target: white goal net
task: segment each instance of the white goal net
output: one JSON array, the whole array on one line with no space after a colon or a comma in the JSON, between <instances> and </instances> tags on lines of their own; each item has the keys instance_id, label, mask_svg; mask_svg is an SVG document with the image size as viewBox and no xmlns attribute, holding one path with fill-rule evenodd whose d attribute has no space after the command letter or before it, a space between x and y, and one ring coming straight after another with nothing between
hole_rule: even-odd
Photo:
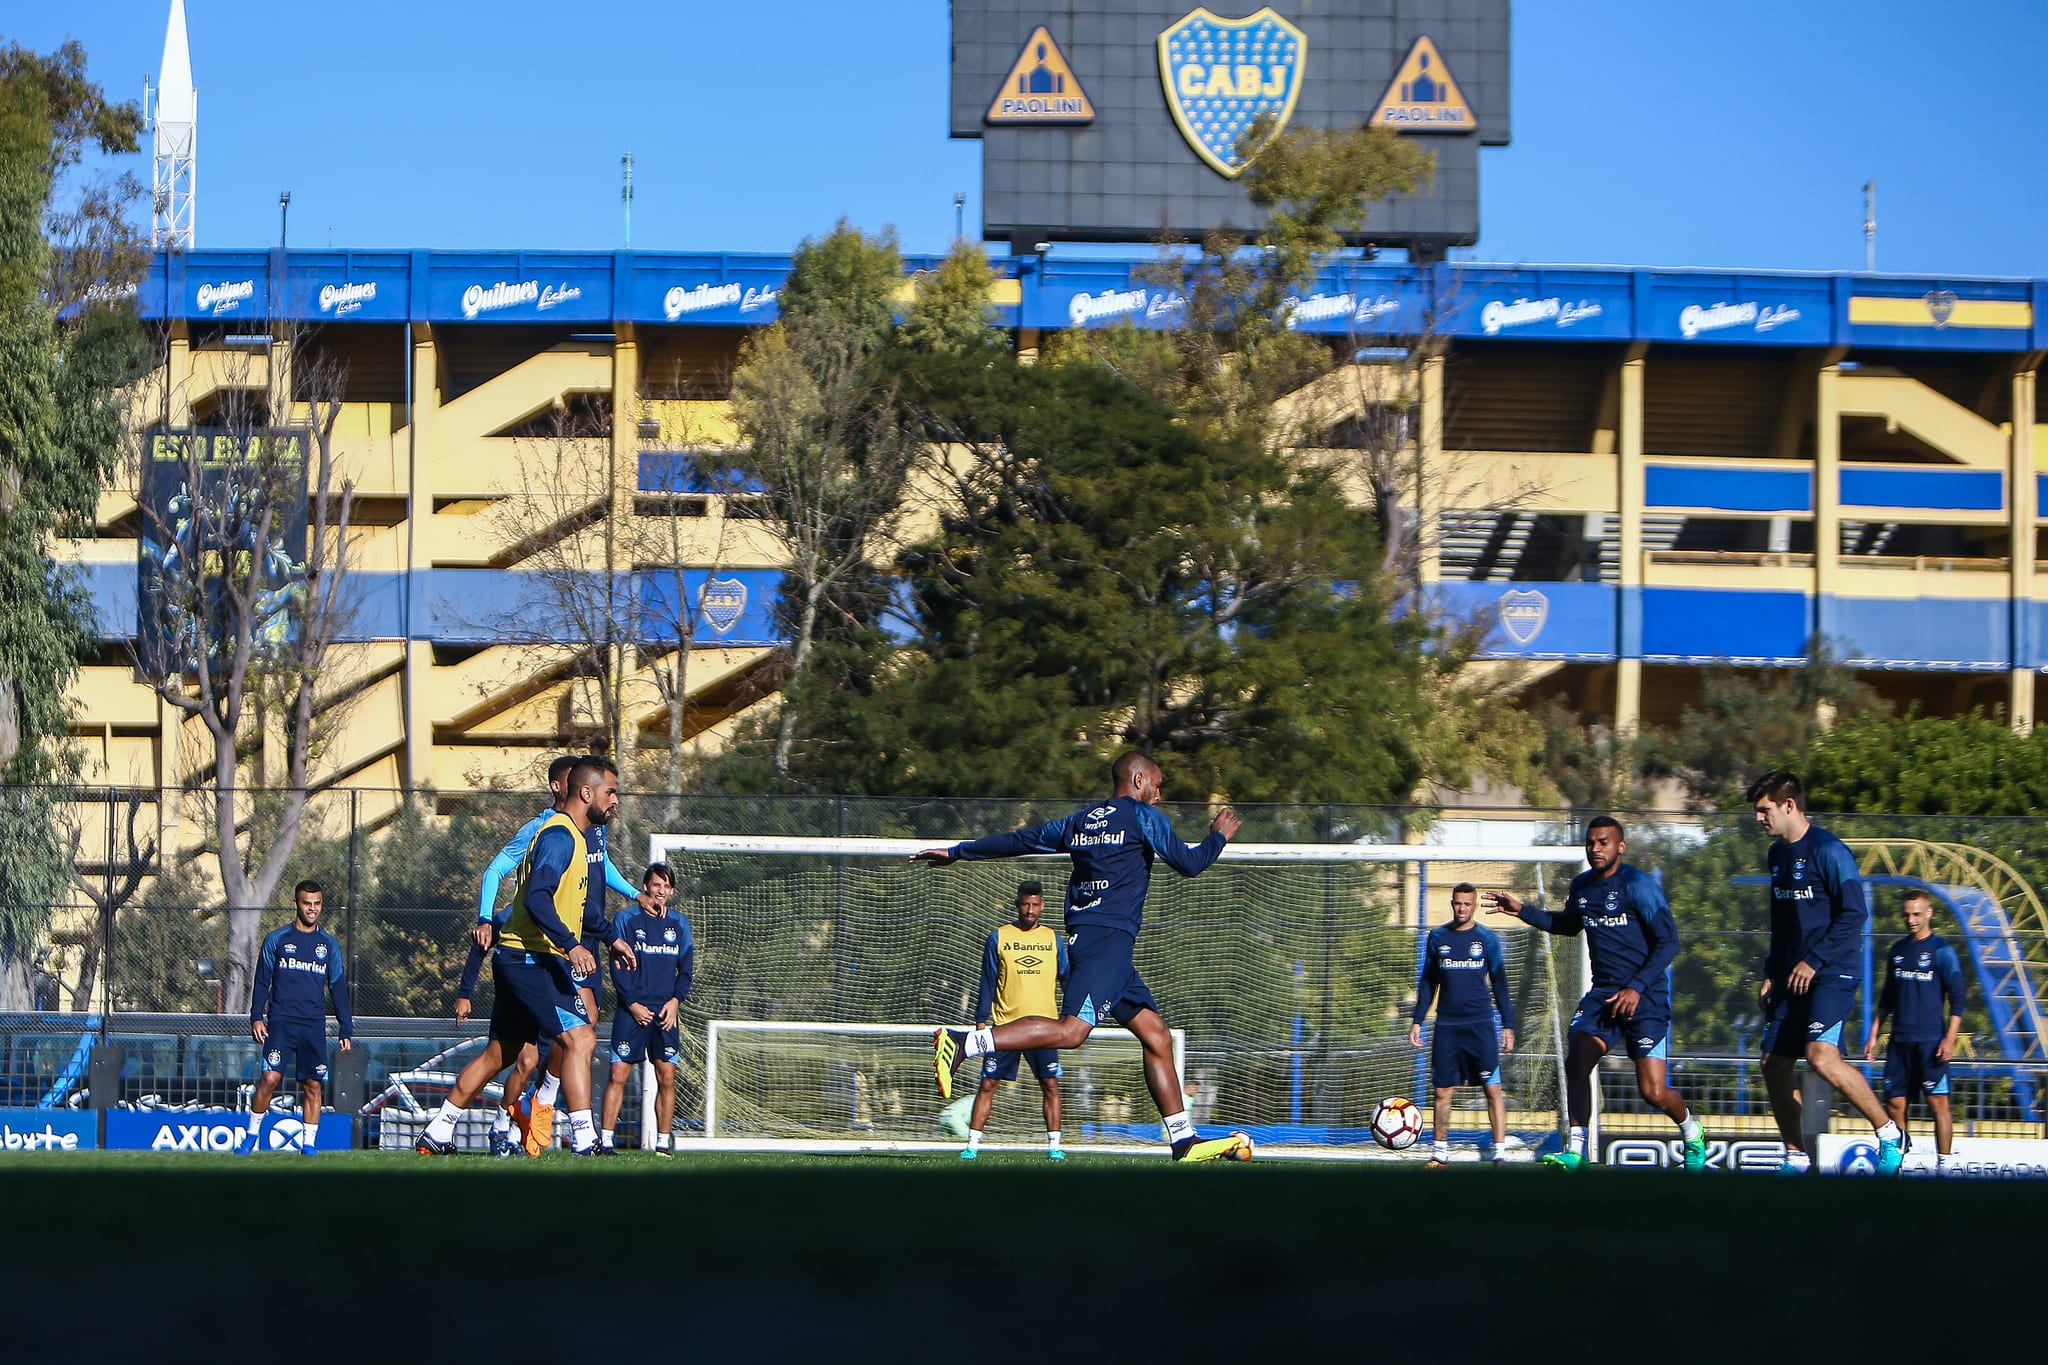
<instances>
[{"instance_id":1,"label":"white goal net","mask_svg":"<svg viewBox=\"0 0 2048 1365\"><path fill-rule=\"evenodd\" d=\"M970 1021L987 933L1009 918L1020 879L1044 881L1047 922L1058 926L1069 865L1064 858L1028 858L931 867L908 864L907 855L945 840L659 834L652 837L650 859L671 864L698 943L697 978L683 1014L698 1072L679 1094L682 1123L725 1145L803 1145L823 1150L947 1143L929 1063L931 1029ZM1190 1115L1205 1132L1246 1128L1265 1150L1347 1155L1369 1150L1368 1120L1379 1099L1400 1094L1428 1104L1427 1049L1412 1048L1407 1033L1424 930L1445 920L1453 883L1555 897L1584 860L1576 847L1353 844L1236 844L1202 876L1186 880L1161 867L1153 877L1136 962L1174 1032ZM1563 1024L1581 989L1580 954L1504 916L1481 916L1503 935L1521 1045L1503 1062L1511 1128L1530 1142L1556 1130ZM1120 1030L1098 1029L1083 1048L1062 1055L1063 1141L1068 1148L1158 1146L1159 1117L1145 1089L1136 1042ZM995 1097L987 1128L990 1144L1043 1144L1040 1094L1027 1064ZM1461 1092L1455 1130L1484 1127L1480 1091ZM974 1066L962 1064L955 1093L974 1087Z\"/></svg>"}]
</instances>

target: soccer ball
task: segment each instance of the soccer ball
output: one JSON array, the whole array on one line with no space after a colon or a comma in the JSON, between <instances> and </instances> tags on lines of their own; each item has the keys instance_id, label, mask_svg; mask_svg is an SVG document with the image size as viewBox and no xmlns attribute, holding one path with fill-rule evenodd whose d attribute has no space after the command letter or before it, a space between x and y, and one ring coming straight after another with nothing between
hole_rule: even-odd
<instances>
[{"instance_id":1,"label":"soccer ball","mask_svg":"<svg viewBox=\"0 0 2048 1365\"><path fill-rule=\"evenodd\" d=\"M1421 1133L1423 1121L1421 1111L1407 1098L1391 1097L1382 1101L1375 1110L1370 1125L1372 1136L1382 1147L1397 1151L1408 1148L1416 1142Z\"/></svg>"}]
</instances>

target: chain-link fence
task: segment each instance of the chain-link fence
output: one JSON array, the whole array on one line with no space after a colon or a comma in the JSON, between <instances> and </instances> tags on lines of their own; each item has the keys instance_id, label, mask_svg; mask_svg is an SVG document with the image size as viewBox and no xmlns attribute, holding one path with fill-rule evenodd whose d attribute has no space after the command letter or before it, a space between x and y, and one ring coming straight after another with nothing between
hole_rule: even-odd
<instances>
[{"instance_id":1,"label":"chain-link fence","mask_svg":"<svg viewBox=\"0 0 2048 1365\"><path fill-rule=\"evenodd\" d=\"M113 1038L127 1049L124 1101L236 1103L254 1077L246 1011L252 944L287 919L292 885L312 878L326 890L326 927L340 941L369 1065L369 1094L478 1030L450 1016L484 869L512 831L543 807L533 794L352 791L313 793L295 813L283 792L247 793L224 821L206 792L12 789L4 816L47 826L55 878L25 874L20 838L0 861L0 1106L77 1103L89 1043ZM2047 1085L2042 1020L2048 989L2048 923L2037 888L2048 886L2048 841L2041 821L1857 816L1822 822L1853 842L1877 903L1862 951L1867 989L1844 1033L1845 1051L1860 1059L1886 946L1906 932L1898 910L1905 888L1929 886L1939 898L1935 929L1961 952L1970 988L1955 1100L1960 1122L2041 1122ZM1755 995L1767 934L1767 902L1760 881L1767 841L1746 816L1628 816L1629 859L1660 876L1686 942L1673 972L1675 1070L1709 1113L1761 1116L1765 1111L1754 1063L1761 1023ZM1062 814L1071 802L629 796L609 834L613 861L637 879L653 833L904 836L942 843ZM1573 845L1585 818L1562 812L1286 805L1242 809L1245 841ZM1283 1112L1302 1088L1342 1089L1347 1059L1309 1038L1297 1046L1242 1040L1273 1051L1274 1096L1252 1107ZM262 906L229 910L214 850L225 826L245 864L258 864L294 818L297 844ZM1390 931L1443 920L1449 883L1433 873L1424 885L1355 912ZM1382 1020L1406 1015L1413 976L1396 983L1375 978L1369 994L1322 1001L1323 1010ZM684 1119L699 1085L703 1014L685 1008ZM1617 1115L1640 1110L1624 1067L1609 1066L1607 1105ZM1169 811L1189 835L1206 825L1205 810ZM700 927L700 955L714 962L723 945ZM477 1020L490 1012L488 983L475 1003ZM1232 1047L1238 1040L1210 1036L1196 1048Z\"/></svg>"}]
</instances>

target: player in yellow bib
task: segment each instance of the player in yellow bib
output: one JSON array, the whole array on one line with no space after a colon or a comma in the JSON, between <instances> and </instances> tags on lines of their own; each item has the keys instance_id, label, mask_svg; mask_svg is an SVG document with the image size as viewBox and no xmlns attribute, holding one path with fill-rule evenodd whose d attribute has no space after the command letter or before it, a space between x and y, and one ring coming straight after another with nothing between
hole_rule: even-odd
<instances>
[{"instance_id":1,"label":"player in yellow bib","mask_svg":"<svg viewBox=\"0 0 2048 1365\"><path fill-rule=\"evenodd\" d=\"M546 817L527 850L521 867L518 893L495 940L491 961L496 995L486 1052L465 1068L448 1099L415 1146L425 1155L452 1155L455 1123L471 1099L522 1047L546 1036L556 1040L550 1073L558 1077L571 1125L571 1148L579 1154L594 1152L597 1134L590 1115L590 1067L596 1035L571 974L589 976L595 971L595 957L580 941L587 899L587 832L610 821L619 801L617 776L595 760L579 760L568 779L563 807Z\"/></svg>"},{"instance_id":2,"label":"player in yellow bib","mask_svg":"<svg viewBox=\"0 0 2048 1365\"><path fill-rule=\"evenodd\" d=\"M987 939L975 1011L976 1027L987 1027L1025 1018L1058 1019L1056 988L1068 969L1065 937L1052 927L1041 924L1045 898L1042 883L1033 879L1019 884L1014 921L992 931ZM1027 1059L1042 1088L1050 1160L1065 1160L1061 1131L1060 1063L1057 1049L1045 1048L1020 1052L994 1052L984 1055L980 1084L974 1096L962 1160L976 1160L996 1087L1017 1077L1020 1057Z\"/></svg>"}]
</instances>

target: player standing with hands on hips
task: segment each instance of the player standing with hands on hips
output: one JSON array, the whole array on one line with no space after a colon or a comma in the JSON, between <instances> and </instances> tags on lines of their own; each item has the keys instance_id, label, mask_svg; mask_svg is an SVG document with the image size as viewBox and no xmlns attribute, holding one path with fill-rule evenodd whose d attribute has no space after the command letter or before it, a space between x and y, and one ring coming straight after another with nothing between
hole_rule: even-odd
<instances>
[{"instance_id":1,"label":"player standing with hands on hips","mask_svg":"<svg viewBox=\"0 0 2048 1365\"><path fill-rule=\"evenodd\" d=\"M1215 816L1210 834L1197 846L1184 845L1156 807L1161 795L1161 768L1148 754L1130 750L1112 763L1113 795L1100 803L1045 824L911 854L911 861L943 866L952 862L1059 853L1073 861L1063 922L1069 934L1069 969L1060 1019L1022 1018L991 1028L935 1031L934 1070L941 1098L951 1098L953 1072L961 1058L1045 1048L1078 1049L1098 1023L1113 1018L1130 1030L1143 1047L1145 1081L1165 1124L1173 1160L1249 1159L1253 1143L1243 1132L1201 1141L1187 1113L1174 1059L1171 1034L1132 960L1153 864L1159 858L1180 875L1193 878L1212 864L1241 825L1228 807Z\"/></svg>"},{"instance_id":2,"label":"player standing with hands on hips","mask_svg":"<svg viewBox=\"0 0 2048 1365\"><path fill-rule=\"evenodd\" d=\"M1809 821L1802 782L1789 771L1774 770L1757 779L1746 792L1761 828L1776 838L1766 856L1770 887L1770 945L1759 1000L1767 1015L1762 1040L1764 1076L1774 1116L1788 1153L1780 1171L1799 1175L1811 1170L1811 1158L1804 1148L1801 1099L1794 1083L1794 1068L1800 1056L1860 1112L1876 1131L1878 1174L1896 1174L1904 1163L1903 1133L1881 1106L1863 1076L1841 1056L1842 1031L1860 988L1860 940L1868 914L1868 899L1855 858L1838 837Z\"/></svg>"},{"instance_id":3,"label":"player standing with hands on hips","mask_svg":"<svg viewBox=\"0 0 2048 1365\"><path fill-rule=\"evenodd\" d=\"M1572 1015L1565 1069L1569 1131L1566 1150L1546 1156L1542 1164L1568 1169L1581 1169L1590 1159L1588 1136L1592 1106L1592 1077L1601 1059L1619 1044L1634 1062L1639 1096L1679 1125L1686 1171L1704 1170L1706 1153L1702 1127L1678 1092L1666 1084L1671 1010L1666 972L1680 949L1676 927L1661 888L1649 874L1621 860L1626 848L1623 826L1609 815L1591 820L1584 841L1588 870L1575 877L1567 891L1565 908L1555 913L1525 904L1508 892L1489 893L1493 912L1516 915L1536 929L1562 936L1586 935L1593 984Z\"/></svg>"}]
</instances>

